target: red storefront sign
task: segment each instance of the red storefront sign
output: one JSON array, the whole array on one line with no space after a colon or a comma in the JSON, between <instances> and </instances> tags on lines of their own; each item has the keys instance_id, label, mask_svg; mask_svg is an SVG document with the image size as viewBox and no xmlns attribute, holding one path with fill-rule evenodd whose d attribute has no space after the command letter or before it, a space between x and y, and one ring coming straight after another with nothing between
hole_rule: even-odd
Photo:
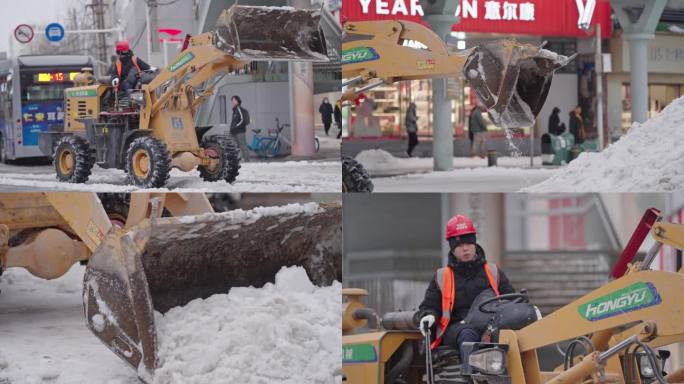
<instances>
[{"instance_id":1,"label":"red storefront sign","mask_svg":"<svg viewBox=\"0 0 684 384\"><path fill-rule=\"evenodd\" d=\"M578 27L581 12L589 12L589 4L596 1L590 24L601 23L603 38L609 38L612 32L610 3L606 0L449 0L462 2L457 11L460 16L460 22L454 25L453 30L462 32L554 36L563 36L586 37L587 33ZM342 17L344 21L355 21L397 19L421 22L423 13L419 0L343 0Z\"/></svg>"}]
</instances>

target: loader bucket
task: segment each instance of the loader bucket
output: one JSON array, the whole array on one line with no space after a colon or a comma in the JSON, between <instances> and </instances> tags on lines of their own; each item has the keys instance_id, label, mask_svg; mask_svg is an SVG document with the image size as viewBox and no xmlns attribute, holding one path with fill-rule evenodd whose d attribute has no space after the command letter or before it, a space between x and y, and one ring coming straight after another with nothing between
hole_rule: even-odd
<instances>
[{"instance_id":1,"label":"loader bucket","mask_svg":"<svg viewBox=\"0 0 684 384\"><path fill-rule=\"evenodd\" d=\"M328 58L325 38L319 25L320 21L320 12L311 10L302 10L289 7L246 6L235 5L228 10L224 10L217 20L214 35L214 45L220 49L240 60L251 61L259 60L276 61L305 61L328 62Z\"/></svg>"},{"instance_id":2,"label":"loader bucket","mask_svg":"<svg viewBox=\"0 0 684 384\"><path fill-rule=\"evenodd\" d=\"M502 43L496 42L474 48L468 57L463 69L464 76L475 91L481 103L487 108L491 118L497 127L506 128L518 128L532 126L547 97L554 72L568 63L574 57L566 57L533 45L520 43L512 40L508 40Z\"/></svg>"},{"instance_id":3,"label":"loader bucket","mask_svg":"<svg viewBox=\"0 0 684 384\"><path fill-rule=\"evenodd\" d=\"M329 285L335 280L341 281L341 204L319 205L312 203L293 210L292 206L181 217L169 217L145 220L125 233L110 233L92 256L87 267L84 282L84 309L89 329L116 354L135 368L143 381L150 382L157 367L157 336L155 324L155 311L164 313L173 307L183 305L196 298L206 298L213 294L227 292L232 286L260 286L273 281L280 267L299 265L306 269L312 281L318 285Z\"/></svg>"}]
</instances>

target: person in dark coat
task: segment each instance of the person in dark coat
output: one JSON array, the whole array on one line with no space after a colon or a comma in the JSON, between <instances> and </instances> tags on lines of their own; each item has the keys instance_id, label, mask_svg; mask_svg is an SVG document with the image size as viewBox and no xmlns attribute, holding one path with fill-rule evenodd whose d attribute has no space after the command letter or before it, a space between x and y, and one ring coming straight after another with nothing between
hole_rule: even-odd
<instances>
[{"instance_id":1,"label":"person in dark coat","mask_svg":"<svg viewBox=\"0 0 684 384\"><path fill-rule=\"evenodd\" d=\"M337 101L334 108L334 118L335 124L336 124L339 131L337 136L338 140L342 135L342 116L341 105L341 101Z\"/></svg>"},{"instance_id":2,"label":"person in dark coat","mask_svg":"<svg viewBox=\"0 0 684 384\"><path fill-rule=\"evenodd\" d=\"M561 123L559 115L560 111L559 107L554 107L550 116L548 126L548 131L550 134L558 136L564 133L566 128L564 123Z\"/></svg>"},{"instance_id":3,"label":"person in dark coat","mask_svg":"<svg viewBox=\"0 0 684 384\"><path fill-rule=\"evenodd\" d=\"M246 162L249 160L249 149L247 148L246 137L246 130L248 123L248 113L242 106L242 102L240 97L236 95L231 97L232 111L232 117L230 129L230 134L236 138L242 155L242 160Z\"/></svg>"},{"instance_id":4,"label":"person in dark coat","mask_svg":"<svg viewBox=\"0 0 684 384\"><path fill-rule=\"evenodd\" d=\"M109 70L109 75L112 79L112 84L118 91L122 91L125 93L134 88L137 82L139 74L142 71L149 70L151 67L141 59L135 56L130 49L127 41L118 41L116 44L116 49L117 59L111 66Z\"/></svg>"},{"instance_id":5,"label":"person in dark coat","mask_svg":"<svg viewBox=\"0 0 684 384\"><path fill-rule=\"evenodd\" d=\"M484 250L477 242L477 234L470 218L463 215L457 215L447 223L447 233L450 250L448 257L448 268L453 269L454 279L455 298L448 327L442 339L442 344L459 350L463 342L480 342L482 335L480 331L460 323L468 314L474 301L479 294L491 287L484 267L487 262ZM424 321L437 325L442 312L442 293L437 281L438 275L437 272L430 282L416 317L422 325ZM508 279L501 269L498 267L499 283L498 289L500 294L512 293L516 292Z\"/></svg>"},{"instance_id":6,"label":"person in dark coat","mask_svg":"<svg viewBox=\"0 0 684 384\"><path fill-rule=\"evenodd\" d=\"M472 133L473 137L471 145L471 156L477 155L482 158L486 158L487 146L487 127L483 117L482 116L482 108L478 103L471 111L468 124L469 128L469 134Z\"/></svg>"},{"instance_id":7,"label":"person in dark coat","mask_svg":"<svg viewBox=\"0 0 684 384\"><path fill-rule=\"evenodd\" d=\"M569 129L570 133L574 136L574 142L578 145L584 143L585 131L582 115L582 110L581 106L577 105L574 110L569 113Z\"/></svg>"},{"instance_id":8,"label":"person in dark coat","mask_svg":"<svg viewBox=\"0 0 684 384\"><path fill-rule=\"evenodd\" d=\"M412 153L415 148L419 143L417 132L417 120L418 118L416 109L417 107L415 103L411 102L408 108L406 113L405 120L406 129L408 136L408 148L406 152L409 157L412 157Z\"/></svg>"},{"instance_id":9,"label":"person in dark coat","mask_svg":"<svg viewBox=\"0 0 684 384\"><path fill-rule=\"evenodd\" d=\"M332 105L329 102L328 98L326 96L319 107L319 113L321 114L321 118L323 123L326 136L330 135L329 134L330 127L332 123L333 109Z\"/></svg>"}]
</instances>

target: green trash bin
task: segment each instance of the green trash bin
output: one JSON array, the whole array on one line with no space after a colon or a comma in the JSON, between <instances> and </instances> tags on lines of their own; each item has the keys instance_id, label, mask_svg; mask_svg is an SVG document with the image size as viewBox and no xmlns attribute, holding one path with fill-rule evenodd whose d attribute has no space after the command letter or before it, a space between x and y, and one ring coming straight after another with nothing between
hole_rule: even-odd
<instances>
[{"instance_id":1,"label":"green trash bin","mask_svg":"<svg viewBox=\"0 0 684 384\"><path fill-rule=\"evenodd\" d=\"M574 144L574 136L569 133L564 133L560 135L554 135L547 133L541 136L542 146L542 160L544 165L562 165L567 163L571 160L570 155L570 151Z\"/></svg>"}]
</instances>

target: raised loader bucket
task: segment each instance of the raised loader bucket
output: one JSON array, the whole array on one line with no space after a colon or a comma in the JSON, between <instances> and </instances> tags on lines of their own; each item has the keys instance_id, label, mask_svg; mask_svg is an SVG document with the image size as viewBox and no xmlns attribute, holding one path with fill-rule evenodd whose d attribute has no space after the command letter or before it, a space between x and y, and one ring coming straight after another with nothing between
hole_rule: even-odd
<instances>
[{"instance_id":1,"label":"raised loader bucket","mask_svg":"<svg viewBox=\"0 0 684 384\"><path fill-rule=\"evenodd\" d=\"M84 306L88 328L115 353L133 367L144 382L151 382L158 363L157 355L158 347L154 311L164 313L173 307L183 305L196 298L206 298L213 294L228 292L231 287L242 286L260 287L273 280L281 267L299 265L304 267L312 281L318 285L329 285L335 280L341 281L341 204L311 204L306 205L264 208L248 211L241 210L192 216L147 219L123 234L110 233L89 261L84 280Z\"/></svg>"},{"instance_id":2,"label":"raised loader bucket","mask_svg":"<svg viewBox=\"0 0 684 384\"><path fill-rule=\"evenodd\" d=\"M235 5L228 10L224 10L217 20L214 35L214 45L241 60L296 61L311 61L324 62L328 61L327 51L325 38L319 25L321 16L319 11L296 9L288 7L245 6Z\"/></svg>"},{"instance_id":3,"label":"raised loader bucket","mask_svg":"<svg viewBox=\"0 0 684 384\"><path fill-rule=\"evenodd\" d=\"M568 63L574 57L566 57L530 44L521 43L511 40L495 42L474 48L467 59L463 69L464 76L475 91L479 99L487 109L495 125L502 128L518 128L532 126L547 97L554 72Z\"/></svg>"}]
</instances>

